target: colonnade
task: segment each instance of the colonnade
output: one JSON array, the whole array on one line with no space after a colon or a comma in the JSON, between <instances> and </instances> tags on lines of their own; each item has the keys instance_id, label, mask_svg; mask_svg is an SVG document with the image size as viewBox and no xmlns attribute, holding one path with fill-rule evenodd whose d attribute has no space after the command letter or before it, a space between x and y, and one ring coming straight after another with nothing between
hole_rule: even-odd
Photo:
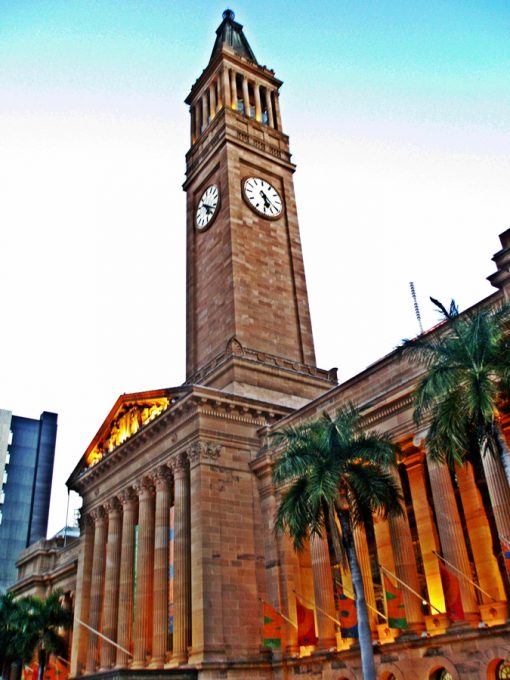
<instances>
[{"instance_id":1,"label":"colonnade","mask_svg":"<svg viewBox=\"0 0 510 680\"><path fill-rule=\"evenodd\" d=\"M419 634L445 631L449 626L440 574L440 555L445 558L447 567L458 579L466 623L476 626L481 621L488 623L502 623L508 616L505 581L507 577L494 552L501 552L503 546L494 544L495 530L502 537L509 538L508 525L510 518L510 493L501 462L490 455L483 458L484 474L495 522L491 530L487 509L470 463L457 468L453 476L446 465L434 463L425 454L424 449L416 449L404 457L398 480L403 486L406 509L403 516L375 521L372 534L368 537L363 529L356 529L354 539L362 573L372 629L384 639L383 631L389 634L387 622L375 612L385 612L383 576L385 570L396 576L403 595L408 632ZM334 619L340 619L335 607L334 580L341 582L347 595L352 591L349 575L331 564L327 541L312 538L309 545L318 648L332 648L335 635ZM294 591L306 598L308 592L307 577L302 558L295 554L290 543L282 537L280 551L285 581L290 581L282 592ZM262 508L274 509L277 501L266 501L274 492L266 481L262 487ZM290 629L287 644L291 651L295 651L296 641ZM287 614L293 617L292 603ZM280 604L273 598L273 606ZM339 570L332 579L335 568ZM263 475L258 471L259 481Z\"/></svg>"},{"instance_id":2,"label":"colonnade","mask_svg":"<svg viewBox=\"0 0 510 680\"><path fill-rule=\"evenodd\" d=\"M191 119L191 135L193 144L222 108L230 108L274 129L281 130L281 121L277 89L261 83L255 75L251 77L223 64L219 70L212 78L201 94L190 107Z\"/></svg>"},{"instance_id":3,"label":"colonnade","mask_svg":"<svg viewBox=\"0 0 510 680\"><path fill-rule=\"evenodd\" d=\"M234 567L205 578L202 570L205 508L227 500L209 495L202 508L199 490L209 489L199 458L205 451L210 458L218 455L219 446L202 443L151 471L83 514L80 558L78 568L72 660L72 676L128 667L135 669L172 667L185 664L192 655L206 649L220 649L227 640L219 639L218 626L211 627L204 607L214 598L215 616L222 618L221 584L239 578ZM424 451L415 447L405 453L399 477L406 503L404 516L375 521L372 533L357 528L354 536L375 634L388 627L376 611L384 610L382 575L385 569L409 587L402 587L409 632L444 631L448 626L437 554L441 554L458 576L465 618L474 625L493 616L506 618L505 582L493 550L494 534L486 510L487 501L478 489L473 469L468 462L452 476L447 467L430 462ZM306 558L295 553L287 536L275 540L271 530L277 500L271 480L270 456L252 466L259 480L259 507L264 519L265 562L273 566L267 573L266 593L273 605L294 620L296 615L296 595L314 601L319 648L330 649L337 643L334 579L340 579L348 594L351 587L348 574L332 564L326 539L311 539ZM487 457L482 460L497 533L506 538L510 520L510 494L500 461ZM285 648L295 653L297 645L296 629L287 626ZM170 557L169 532L173 515L173 581L169 575ZM197 570L192 605L191 588L193 568ZM169 606L171 599L173 628L169 633ZM240 644L254 645L254 640L239 640ZM173 597L168 595L172 583Z\"/></svg>"},{"instance_id":4,"label":"colonnade","mask_svg":"<svg viewBox=\"0 0 510 680\"><path fill-rule=\"evenodd\" d=\"M163 668L165 664L176 665L186 662L190 640L190 480L188 458L182 455L150 472L131 486L120 491L90 512L82 515L81 555L77 574L79 599L76 603L71 674L91 673L130 666L134 669ZM173 602L169 603L169 539L172 514L174 544L173 553ZM173 607L171 636L169 630L169 606Z\"/></svg>"}]
</instances>

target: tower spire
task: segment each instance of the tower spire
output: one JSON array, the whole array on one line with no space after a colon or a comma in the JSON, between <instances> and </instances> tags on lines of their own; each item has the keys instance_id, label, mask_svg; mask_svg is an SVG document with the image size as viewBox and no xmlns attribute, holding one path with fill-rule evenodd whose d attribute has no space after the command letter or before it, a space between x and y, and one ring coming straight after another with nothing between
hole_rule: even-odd
<instances>
[{"instance_id":1,"label":"tower spire","mask_svg":"<svg viewBox=\"0 0 510 680\"><path fill-rule=\"evenodd\" d=\"M243 32L243 26L235 21L235 14L232 9L227 9L222 13L223 20L216 32L216 38L210 59L210 63L218 53L224 47L231 49L237 55L248 59L256 64L258 63L254 54Z\"/></svg>"}]
</instances>

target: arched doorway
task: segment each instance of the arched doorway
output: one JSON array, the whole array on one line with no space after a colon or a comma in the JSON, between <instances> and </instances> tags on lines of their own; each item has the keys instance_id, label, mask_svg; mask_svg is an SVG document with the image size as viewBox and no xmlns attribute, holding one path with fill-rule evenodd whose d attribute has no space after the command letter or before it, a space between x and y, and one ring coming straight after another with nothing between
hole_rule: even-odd
<instances>
[{"instance_id":1,"label":"arched doorway","mask_svg":"<svg viewBox=\"0 0 510 680\"><path fill-rule=\"evenodd\" d=\"M510 680L510 661L506 660L501 660L496 667L494 676L496 680Z\"/></svg>"},{"instance_id":2,"label":"arched doorway","mask_svg":"<svg viewBox=\"0 0 510 680\"><path fill-rule=\"evenodd\" d=\"M449 671L443 667L436 670L432 672L433 673L429 676L429 680L453 680L453 677Z\"/></svg>"}]
</instances>

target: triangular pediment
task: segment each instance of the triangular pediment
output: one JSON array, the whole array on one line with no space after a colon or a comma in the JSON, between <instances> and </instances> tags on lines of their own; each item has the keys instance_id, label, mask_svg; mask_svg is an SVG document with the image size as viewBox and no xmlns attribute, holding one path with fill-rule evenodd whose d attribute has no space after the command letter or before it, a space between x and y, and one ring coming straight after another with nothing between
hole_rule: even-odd
<instances>
[{"instance_id":1,"label":"triangular pediment","mask_svg":"<svg viewBox=\"0 0 510 680\"><path fill-rule=\"evenodd\" d=\"M77 468L85 470L94 466L147 425L161 416L180 395L181 389L165 389L128 394L124 394L119 397L84 454Z\"/></svg>"}]
</instances>

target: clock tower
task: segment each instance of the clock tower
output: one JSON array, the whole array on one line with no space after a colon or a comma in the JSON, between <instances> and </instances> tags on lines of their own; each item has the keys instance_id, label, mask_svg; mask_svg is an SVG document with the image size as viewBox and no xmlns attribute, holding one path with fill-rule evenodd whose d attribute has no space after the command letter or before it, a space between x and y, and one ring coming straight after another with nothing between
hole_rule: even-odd
<instances>
[{"instance_id":1,"label":"clock tower","mask_svg":"<svg viewBox=\"0 0 510 680\"><path fill-rule=\"evenodd\" d=\"M186 100L191 113L191 147L186 157L187 229L187 383L204 384L236 394L297 407L336 384L336 370L324 371L316 368L316 364L293 183L294 165L291 161L288 138L283 132L279 104L279 89L282 83L269 68L259 64L233 12L227 9L219 26L209 63L193 86Z\"/></svg>"}]
</instances>

